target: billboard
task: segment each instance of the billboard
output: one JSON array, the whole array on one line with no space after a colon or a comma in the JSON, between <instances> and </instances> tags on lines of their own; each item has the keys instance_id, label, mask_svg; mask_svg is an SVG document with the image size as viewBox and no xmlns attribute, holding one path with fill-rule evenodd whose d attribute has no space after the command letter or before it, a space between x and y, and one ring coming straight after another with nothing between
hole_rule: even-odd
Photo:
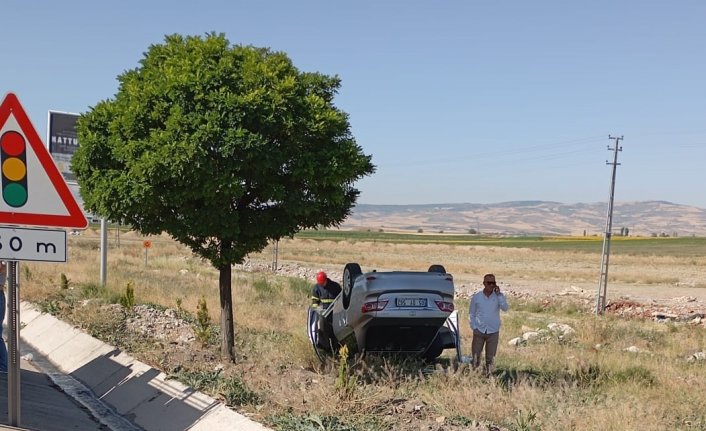
<instances>
[{"instance_id":1,"label":"billboard","mask_svg":"<svg viewBox=\"0 0 706 431\"><path fill-rule=\"evenodd\" d=\"M74 153L78 147L78 141L76 127L79 114L70 113L55 111L49 111L48 116L47 138L48 150L64 178L69 184L76 184L76 178L71 169L71 161Z\"/></svg>"}]
</instances>

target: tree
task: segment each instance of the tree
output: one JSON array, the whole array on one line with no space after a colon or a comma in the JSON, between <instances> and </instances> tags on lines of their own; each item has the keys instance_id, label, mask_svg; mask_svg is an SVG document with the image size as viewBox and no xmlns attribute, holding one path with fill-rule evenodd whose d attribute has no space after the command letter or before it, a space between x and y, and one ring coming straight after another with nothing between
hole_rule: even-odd
<instances>
[{"instance_id":1,"label":"tree","mask_svg":"<svg viewBox=\"0 0 706 431\"><path fill-rule=\"evenodd\" d=\"M149 46L138 67L118 75L119 89L114 98L101 101L81 116L77 127L81 145L73 156L72 168L81 186L80 192L87 210L132 227L143 234L167 233L218 268L221 312L221 353L235 362L231 277L231 265L242 262L248 253L261 251L269 241L292 235L305 228L339 225L349 214L360 193L353 185L355 181L374 172L371 156L364 154L352 135L347 115L332 103L341 83L338 77L298 71L286 54L258 47L231 45L222 33L199 36L166 35L164 43Z\"/></svg>"}]
</instances>

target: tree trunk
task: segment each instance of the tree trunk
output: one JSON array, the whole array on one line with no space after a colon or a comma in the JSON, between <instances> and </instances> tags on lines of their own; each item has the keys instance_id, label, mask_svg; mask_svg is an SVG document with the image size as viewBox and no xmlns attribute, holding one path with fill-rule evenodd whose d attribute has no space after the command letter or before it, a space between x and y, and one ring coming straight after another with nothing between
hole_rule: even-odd
<instances>
[{"instance_id":1,"label":"tree trunk","mask_svg":"<svg viewBox=\"0 0 706 431\"><path fill-rule=\"evenodd\" d=\"M226 264L219 268L219 284L221 315L220 321L221 333L221 351L222 357L227 359L234 363L235 359L234 334L234 326L231 281L231 264Z\"/></svg>"}]
</instances>

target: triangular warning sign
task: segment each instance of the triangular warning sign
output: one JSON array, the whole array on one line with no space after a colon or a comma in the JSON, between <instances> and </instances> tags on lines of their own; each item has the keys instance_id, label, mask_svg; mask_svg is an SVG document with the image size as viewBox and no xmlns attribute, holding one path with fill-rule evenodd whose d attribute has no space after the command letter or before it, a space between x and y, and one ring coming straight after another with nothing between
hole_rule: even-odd
<instances>
[{"instance_id":1,"label":"triangular warning sign","mask_svg":"<svg viewBox=\"0 0 706 431\"><path fill-rule=\"evenodd\" d=\"M25 225L85 229L88 224L86 219L64 179L14 93L8 93L0 105L0 225Z\"/></svg>"}]
</instances>

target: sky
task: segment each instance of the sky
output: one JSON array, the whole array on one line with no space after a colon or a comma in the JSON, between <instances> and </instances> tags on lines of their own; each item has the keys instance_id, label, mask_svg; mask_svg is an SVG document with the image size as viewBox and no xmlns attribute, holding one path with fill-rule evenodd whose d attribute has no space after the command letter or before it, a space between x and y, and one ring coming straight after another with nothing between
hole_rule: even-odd
<instances>
[{"instance_id":1,"label":"sky","mask_svg":"<svg viewBox=\"0 0 706 431\"><path fill-rule=\"evenodd\" d=\"M15 92L41 137L46 136L48 110L82 113L118 92L117 75L136 67L149 45L162 43L167 34L202 35L211 32L224 33L232 44L264 47L287 53L299 70L340 76L342 84L334 104L348 114L353 135L365 154L371 155L377 172L355 183L360 192L359 204L493 203L523 200L540 200L567 203L608 202L610 195L614 137L621 137L615 188L615 202L660 200L706 208L706 1L569 1L381 0L334 1L212 0L34 1L4 0L0 6L0 95Z\"/></svg>"}]
</instances>

